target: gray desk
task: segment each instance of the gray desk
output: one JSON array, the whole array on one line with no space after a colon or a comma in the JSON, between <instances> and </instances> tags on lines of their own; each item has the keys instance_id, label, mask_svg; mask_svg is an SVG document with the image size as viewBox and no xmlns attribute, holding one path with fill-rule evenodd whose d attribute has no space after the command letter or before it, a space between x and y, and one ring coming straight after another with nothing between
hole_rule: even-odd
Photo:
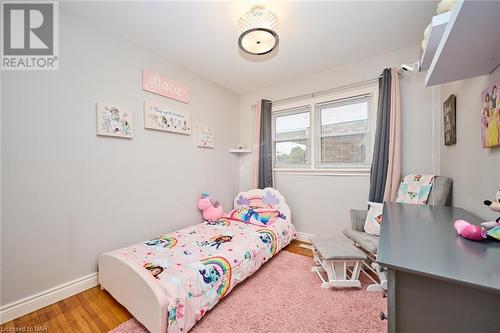
<instances>
[{"instance_id":1,"label":"gray desk","mask_svg":"<svg viewBox=\"0 0 500 333\"><path fill-rule=\"evenodd\" d=\"M474 224L482 222L478 217L460 208L385 203L379 241L377 262L388 268L388 310L389 332L496 332L500 332L500 242L491 241L481 242L473 242L457 236L452 224L457 219L463 219Z\"/></svg>"}]
</instances>

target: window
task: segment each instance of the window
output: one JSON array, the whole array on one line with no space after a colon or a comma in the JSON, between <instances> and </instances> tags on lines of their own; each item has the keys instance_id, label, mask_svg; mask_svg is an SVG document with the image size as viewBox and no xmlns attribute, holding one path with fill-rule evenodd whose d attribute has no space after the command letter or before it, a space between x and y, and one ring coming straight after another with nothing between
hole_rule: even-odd
<instances>
[{"instance_id":1,"label":"window","mask_svg":"<svg viewBox=\"0 0 500 333\"><path fill-rule=\"evenodd\" d=\"M370 167L374 133L375 111L373 100L377 99L377 89L374 85L353 91L321 96L314 96L305 101L291 102L287 105L279 105L279 109L273 106L273 151L274 169L278 172L315 172L322 173L327 172L340 173L368 173Z\"/></svg>"},{"instance_id":2,"label":"window","mask_svg":"<svg viewBox=\"0 0 500 333\"><path fill-rule=\"evenodd\" d=\"M368 119L369 109L369 98L362 98L340 102L321 104L316 106L315 111L319 120L318 139L318 149L319 147L317 166L333 166L341 164L356 165L368 164L369 160L369 123Z\"/></svg>"},{"instance_id":3,"label":"window","mask_svg":"<svg viewBox=\"0 0 500 333\"><path fill-rule=\"evenodd\" d=\"M309 107L306 107L273 114L273 149L275 166L280 167L303 167L310 164L310 114Z\"/></svg>"}]
</instances>

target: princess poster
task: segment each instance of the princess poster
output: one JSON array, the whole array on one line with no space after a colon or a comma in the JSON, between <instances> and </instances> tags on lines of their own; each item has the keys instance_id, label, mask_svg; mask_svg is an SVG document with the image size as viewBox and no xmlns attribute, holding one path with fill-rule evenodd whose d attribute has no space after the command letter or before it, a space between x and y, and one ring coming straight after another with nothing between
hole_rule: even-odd
<instances>
[{"instance_id":1,"label":"princess poster","mask_svg":"<svg viewBox=\"0 0 500 333\"><path fill-rule=\"evenodd\" d=\"M499 91L500 87L500 79L481 93L481 106L482 110L481 121L481 129L482 147L489 148L497 146L500 146L500 95Z\"/></svg>"}]
</instances>

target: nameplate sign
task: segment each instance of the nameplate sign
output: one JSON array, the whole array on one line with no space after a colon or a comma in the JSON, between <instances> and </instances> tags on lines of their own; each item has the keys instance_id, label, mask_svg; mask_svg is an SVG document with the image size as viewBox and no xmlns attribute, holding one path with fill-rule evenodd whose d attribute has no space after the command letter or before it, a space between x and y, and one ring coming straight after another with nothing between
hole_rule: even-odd
<instances>
[{"instance_id":1,"label":"nameplate sign","mask_svg":"<svg viewBox=\"0 0 500 333\"><path fill-rule=\"evenodd\" d=\"M156 73L147 69L143 69L143 76L142 89L149 92L153 93L172 99L188 104L189 102L189 88L182 83L171 80Z\"/></svg>"}]
</instances>

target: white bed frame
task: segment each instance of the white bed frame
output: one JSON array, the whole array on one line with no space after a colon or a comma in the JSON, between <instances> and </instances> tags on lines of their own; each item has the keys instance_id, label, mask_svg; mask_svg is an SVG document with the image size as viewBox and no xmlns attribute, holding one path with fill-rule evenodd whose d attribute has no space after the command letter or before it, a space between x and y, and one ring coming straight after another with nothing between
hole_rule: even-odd
<instances>
[{"instance_id":1,"label":"white bed frame","mask_svg":"<svg viewBox=\"0 0 500 333\"><path fill-rule=\"evenodd\" d=\"M145 327L152 333L167 333L167 318L168 304L162 288L158 283L152 283L145 277L144 272L140 271L122 258L111 252L100 255L98 264L99 268L99 272L98 277L101 288L106 290L121 304ZM241 192L234 198L234 208L241 206L237 202L240 196L246 197L258 195L262 195L266 192L270 192L276 196L279 200L278 210L286 215L287 219L291 224L291 211L284 198L278 191L272 188L266 188L262 190L258 189L254 189L247 192Z\"/></svg>"},{"instance_id":2,"label":"white bed frame","mask_svg":"<svg viewBox=\"0 0 500 333\"><path fill-rule=\"evenodd\" d=\"M263 195L264 193L269 192L276 196L280 202L276 208L287 217L288 222L292 223L291 210L287 204L285 199L282 194L275 189L270 187L268 187L264 189L253 189L245 192L241 192L236 195L234 201L234 207L235 209L239 207L238 200L240 196L246 197Z\"/></svg>"}]
</instances>

